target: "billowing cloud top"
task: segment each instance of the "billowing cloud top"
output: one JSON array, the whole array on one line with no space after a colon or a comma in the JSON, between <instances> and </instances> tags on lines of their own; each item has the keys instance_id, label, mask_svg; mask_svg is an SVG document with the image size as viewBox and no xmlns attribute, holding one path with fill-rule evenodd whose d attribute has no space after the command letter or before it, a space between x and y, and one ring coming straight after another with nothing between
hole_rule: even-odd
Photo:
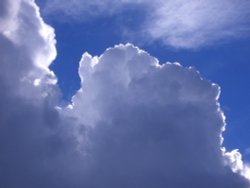
<instances>
[{"instance_id":1,"label":"billowing cloud top","mask_svg":"<svg viewBox=\"0 0 250 188\"><path fill-rule=\"evenodd\" d=\"M141 11L145 13L141 20L137 21L138 28L131 31L126 31L126 33L130 32L138 37L143 38L144 41L159 41L166 45L178 48L196 48L213 44L225 39L236 38L249 36L250 4L250 0L222 0L218 1L214 0L188 0L156 0L152 1L146 0L94 0L90 1L86 0L75 0L71 1L65 0L51 0L46 2L45 11L49 14L63 14L66 16L63 20L70 18L79 21L87 21L102 17L116 16L132 7L134 10ZM125 26L122 26L128 30L130 29ZM128 18L130 16L125 13Z\"/></svg>"},{"instance_id":2,"label":"billowing cloud top","mask_svg":"<svg viewBox=\"0 0 250 188\"><path fill-rule=\"evenodd\" d=\"M89 53L84 53L80 62L79 73L81 80L81 87L72 99L72 104L64 108L58 106L60 93L57 87L55 75L50 71L48 67L56 55L54 33L53 29L44 23L34 2L30 0L21 0L14 4L9 0L1 1L0 27L0 88L0 187L32 187L36 188L51 187L59 188L64 187L104 187L139 188L164 187L181 188L186 187L201 188L246 188L250 188L249 169L241 159L241 154L236 150L228 152L222 146L222 135L225 125L224 115L219 106L218 99L220 90L218 86L202 78L194 68L185 68L177 63L167 63L160 65L156 58L130 44L116 46L106 50L100 57L92 57Z\"/></svg>"}]
</instances>

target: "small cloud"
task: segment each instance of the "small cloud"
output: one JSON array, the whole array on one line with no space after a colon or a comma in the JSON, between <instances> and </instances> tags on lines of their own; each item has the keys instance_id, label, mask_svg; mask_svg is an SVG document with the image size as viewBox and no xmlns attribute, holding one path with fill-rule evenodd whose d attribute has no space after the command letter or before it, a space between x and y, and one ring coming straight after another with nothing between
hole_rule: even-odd
<instances>
[{"instance_id":1,"label":"small cloud","mask_svg":"<svg viewBox=\"0 0 250 188\"><path fill-rule=\"evenodd\" d=\"M246 156L247 155L250 155L250 148L247 148L245 151Z\"/></svg>"}]
</instances>

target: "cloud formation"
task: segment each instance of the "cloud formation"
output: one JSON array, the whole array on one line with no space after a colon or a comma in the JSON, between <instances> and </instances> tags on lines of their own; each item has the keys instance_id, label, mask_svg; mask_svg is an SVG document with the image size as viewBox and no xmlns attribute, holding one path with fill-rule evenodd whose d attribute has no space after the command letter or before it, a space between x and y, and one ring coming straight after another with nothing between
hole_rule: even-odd
<instances>
[{"instance_id":1,"label":"cloud formation","mask_svg":"<svg viewBox=\"0 0 250 188\"><path fill-rule=\"evenodd\" d=\"M192 68L185 68L178 64L167 63L160 65L156 59L145 52L129 44L116 46L107 50L99 57L93 57L86 53L82 56L79 71L83 86L73 98L73 105L66 110L67 114L71 114L81 121L85 126L90 127L88 136L90 141L89 153L94 160L94 177L93 181L97 187L103 185L121 187L181 187L189 185L188 187L249 187L249 181L243 178L249 172L242 162L240 153L236 151L228 153L221 147L222 139L221 135L225 125L224 116L217 101L220 91L218 86L202 79L197 71Z\"/></svg>"},{"instance_id":2,"label":"cloud formation","mask_svg":"<svg viewBox=\"0 0 250 188\"><path fill-rule=\"evenodd\" d=\"M181 0L157 0L153 2L146 0L143 1L139 0L135 1L127 0L120 1L100 0L89 1L83 0L66 1L66 0L54 0L46 2L45 12L49 14L62 14L66 15L64 19L72 18L79 21L89 21L101 17L118 16L116 15L132 7L136 10L143 10L145 13L143 20L137 23L138 27L137 30L132 30L133 35L142 36L144 41L152 40L153 41L159 41L165 45L177 48L196 48L211 45L222 40L233 38L237 38L249 36L250 4L249 0L243 0L239 1L235 0L224 0L218 1L212 0L208 1L204 0L193 0L189 1Z\"/></svg>"},{"instance_id":3,"label":"cloud formation","mask_svg":"<svg viewBox=\"0 0 250 188\"><path fill-rule=\"evenodd\" d=\"M158 5L156 13L152 15L152 17L146 26L146 29L153 38L162 40L165 44L177 47L178 48L194 48L213 44L213 43L226 38L235 38L245 36L249 31L249 27L250 5L249 1L222 0L218 2L213 0L208 1L204 0L200 0L184 1L180 0L174 1L167 1L161 0Z\"/></svg>"},{"instance_id":4,"label":"cloud formation","mask_svg":"<svg viewBox=\"0 0 250 188\"><path fill-rule=\"evenodd\" d=\"M78 21L88 21L90 17L91 18L101 17L106 16L110 16L117 13L123 9L123 6L126 6L138 4L144 2L141 0L107 0L103 1L99 0L85 1L86 0L81 1L77 0L70 1L70 2L65 0L61 1L54 0L52 1L47 1L46 6L46 12L50 14L61 13L62 13L68 18L72 18Z\"/></svg>"},{"instance_id":5,"label":"cloud formation","mask_svg":"<svg viewBox=\"0 0 250 188\"><path fill-rule=\"evenodd\" d=\"M56 76L50 71L48 67L56 55L54 33L53 29L44 23L34 2L30 0L25 0L15 1L7 0L1 2L2 13L0 17L1 22L0 37L0 139L0 187L42 187L67 187L74 186L75 176L71 169L76 165L71 161L76 161L77 156L75 153L75 139L68 130L74 120L71 120L69 124L67 119L61 116L55 107L59 98L59 91L56 84ZM72 171L72 177L67 177Z\"/></svg>"},{"instance_id":6,"label":"cloud formation","mask_svg":"<svg viewBox=\"0 0 250 188\"><path fill-rule=\"evenodd\" d=\"M60 107L60 92L56 83L56 77L48 67L56 56L54 33L53 28L45 24L40 16L38 8L32 0L21 0L14 4L9 0L1 1L2 14L0 16L0 21L5 26L0 29L0 89L0 187L32 187L36 188L51 187L57 188L68 187L105 187L137 187L165 187L180 188L184 186L196 188L204 187L227 188L250 188L248 167L241 161L241 155L237 150L229 152L222 148L222 135L225 125L224 116L219 106L218 99L220 90L218 86L206 80L202 79L198 72L192 68L185 68L176 63L159 64L158 60L147 53L130 44L116 46L106 50L100 57L93 57L87 53L83 54L79 68L79 74L81 78L81 87L72 99L72 104L65 108Z\"/></svg>"}]
</instances>

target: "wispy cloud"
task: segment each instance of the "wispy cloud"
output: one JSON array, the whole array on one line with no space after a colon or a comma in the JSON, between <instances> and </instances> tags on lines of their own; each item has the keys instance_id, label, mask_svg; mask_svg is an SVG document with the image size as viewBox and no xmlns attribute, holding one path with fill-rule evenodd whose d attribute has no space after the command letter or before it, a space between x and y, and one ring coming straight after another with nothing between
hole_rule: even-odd
<instances>
[{"instance_id":1,"label":"wispy cloud","mask_svg":"<svg viewBox=\"0 0 250 188\"><path fill-rule=\"evenodd\" d=\"M108 17L120 12L126 6L140 4L144 1L138 0L103 0L105 1L99 0L94 0L90 1L84 0L74 0L70 1L64 0L51 0L53 1L48 1L45 5L45 12L48 14L63 14L65 19L69 19L81 22L85 22L90 20L91 19L101 17Z\"/></svg>"},{"instance_id":2,"label":"wispy cloud","mask_svg":"<svg viewBox=\"0 0 250 188\"><path fill-rule=\"evenodd\" d=\"M173 1L160 1L156 7L156 12L152 14L145 28L152 38L162 40L166 45L170 45L179 48L195 48L203 46L210 45L223 39L246 36L248 33L250 28L249 24L250 8L250 1L245 1L225 0L219 1L209 0L211 1L201 0L184 1L182 0Z\"/></svg>"},{"instance_id":3,"label":"wispy cloud","mask_svg":"<svg viewBox=\"0 0 250 188\"><path fill-rule=\"evenodd\" d=\"M250 155L250 148L247 148L245 151L246 156L247 155Z\"/></svg>"},{"instance_id":4,"label":"wispy cloud","mask_svg":"<svg viewBox=\"0 0 250 188\"><path fill-rule=\"evenodd\" d=\"M131 7L138 9L143 9L145 12L145 16L138 25L138 29L135 31L133 27L133 35L144 36L144 42L150 40L163 42L163 44L177 48L196 48L214 44L214 43L235 38L249 36L250 25L250 2L247 0L223 0L219 1L211 0L193 0L189 1L181 0L173 0L139 1L141 0L133 1L129 0L119 1L112 1L108 0L104 1L97 0L91 1L80 0L68 1L53 0L47 2L47 6L45 8L48 14L52 14L63 13L66 17L66 19L72 18L78 21L86 21L96 19L99 17L108 17L123 12L126 8Z\"/></svg>"}]
</instances>

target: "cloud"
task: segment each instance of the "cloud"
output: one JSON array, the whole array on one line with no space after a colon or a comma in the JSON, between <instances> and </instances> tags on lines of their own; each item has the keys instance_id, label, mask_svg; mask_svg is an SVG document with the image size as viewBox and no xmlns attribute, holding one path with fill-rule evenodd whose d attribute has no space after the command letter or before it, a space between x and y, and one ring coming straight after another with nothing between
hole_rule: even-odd
<instances>
[{"instance_id":1,"label":"cloud","mask_svg":"<svg viewBox=\"0 0 250 188\"><path fill-rule=\"evenodd\" d=\"M248 173L248 169L243 163L238 152L227 153L222 147L222 132L225 126L224 117L217 100L220 91L218 86L201 78L198 72L192 68L185 68L178 64L167 63L162 65L152 56L132 45L128 44L116 46L107 50L99 57L93 57L86 53L82 56L79 71L82 82L81 88L73 98L73 104L66 110L67 114L71 114L88 127L89 153L94 160L92 169L93 177L91 186L118 187L181 187L186 186L191 187L249 187L249 181L242 177Z\"/></svg>"},{"instance_id":2,"label":"cloud","mask_svg":"<svg viewBox=\"0 0 250 188\"><path fill-rule=\"evenodd\" d=\"M245 151L246 156L247 155L250 155L250 148L247 148Z\"/></svg>"},{"instance_id":3,"label":"cloud","mask_svg":"<svg viewBox=\"0 0 250 188\"><path fill-rule=\"evenodd\" d=\"M125 33L131 33L131 35L140 36L144 42L151 40L154 41L159 41L165 45L180 48L193 49L210 45L226 40L248 36L249 30L250 4L248 0L236 1L238 0L223 0L219 2L214 0L207 1L205 0L194 0L190 1L178 0L172 0L140 1L141 0L133 1L129 0L119 1L112 1L108 0L104 1L97 0L91 1L79 0L69 1L53 0L47 2L44 10L49 14L55 15L60 14L66 15L63 19L73 18L73 20L82 21L89 21L98 18L117 16L118 14L122 13L126 14L126 10L132 7L136 10L143 10L145 16L137 24L139 28L130 30L130 28L126 28L126 23L121 23L126 29Z\"/></svg>"},{"instance_id":4,"label":"cloud","mask_svg":"<svg viewBox=\"0 0 250 188\"><path fill-rule=\"evenodd\" d=\"M249 22L250 10L249 12L250 5L249 1L222 0L220 2L212 0L209 1L203 0L181 1L183 0L173 1L169 1L159 1L156 13L154 13L146 26L147 32L151 35L153 39L157 39L162 40L164 44L180 48L195 48L212 44L223 39L241 37L249 33Z\"/></svg>"},{"instance_id":5,"label":"cloud","mask_svg":"<svg viewBox=\"0 0 250 188\"><path fill-rule=\"evenodd\" d=\"M56 55L54 29L45 24L40 16L38 8L32 0L20 0L17 4L13 4L9 1L0 1L3 12L0 16L1 23L5 26L0 32L0 134L0 187L33 187L37 188L50 187L60 188L65 187L144 187L169 187L178 188L182 187L249 188L250 184L248 176L249 172L238 151L227 152L222 146L222 133L225 125L224 116L218 103L219 87L206 80L202 79L198 72L192 68L185 68L176 63L159 64L158 60L147 53L130 44L116 46L106 50L100 57L93 57L87 53L83 54L79 68L79 73L82 82L81 87L72 99L72 104L65 108L60 106L60 92L56 83L56 75L48 68Z\"/></svg>"},{"instance_id":6,"label":"cloud","mask_svg":"<svg viewBox=\"0 0 250 188\"><path fill-rule=\"evenodd\" d=\"M79 155L75 154L75 144L76 140L68 130L71 125L74 121L72 119L69 124L67 118L61 116L55 107L59 98L60 93L56 83L56 76L50 71L48 67L56 55L54 33L53 29L44 23L39 14L38 8L33 1L28 0L14 1L9 0L7 1L1 1L1 6L4 10L0 16L1 23L0 38L0 134L0 187L52 187L75 186L73 181L77 176L67 178L68 174L75 173L70 169L77 165L70 160L75 161ZM68 167L64 163L70 164ZM62 186L61 182L64 179Z\"/></svg>"},{"instance_id":7,"label":"cloud","mask_svg":"<svg viewBox=\"0 0 250 188\"><path fill-rule=\"evenodd\" d=\"M48 14L56 15L57 14L62 14L66 17L63 18L69 19L67 18L72 18L76 21L89 21L90 18L105 17L111 16L117 13L123 9L123 6L127 6L134 5L144 2L141 0L107 0L103 1L99 0L86 1L86 0L81 1L77 0L69 1L71 2L64 0L61 1L55 0L51 1L47 1L45 4L45 12Z\"/></svg>"}]
</instances>

